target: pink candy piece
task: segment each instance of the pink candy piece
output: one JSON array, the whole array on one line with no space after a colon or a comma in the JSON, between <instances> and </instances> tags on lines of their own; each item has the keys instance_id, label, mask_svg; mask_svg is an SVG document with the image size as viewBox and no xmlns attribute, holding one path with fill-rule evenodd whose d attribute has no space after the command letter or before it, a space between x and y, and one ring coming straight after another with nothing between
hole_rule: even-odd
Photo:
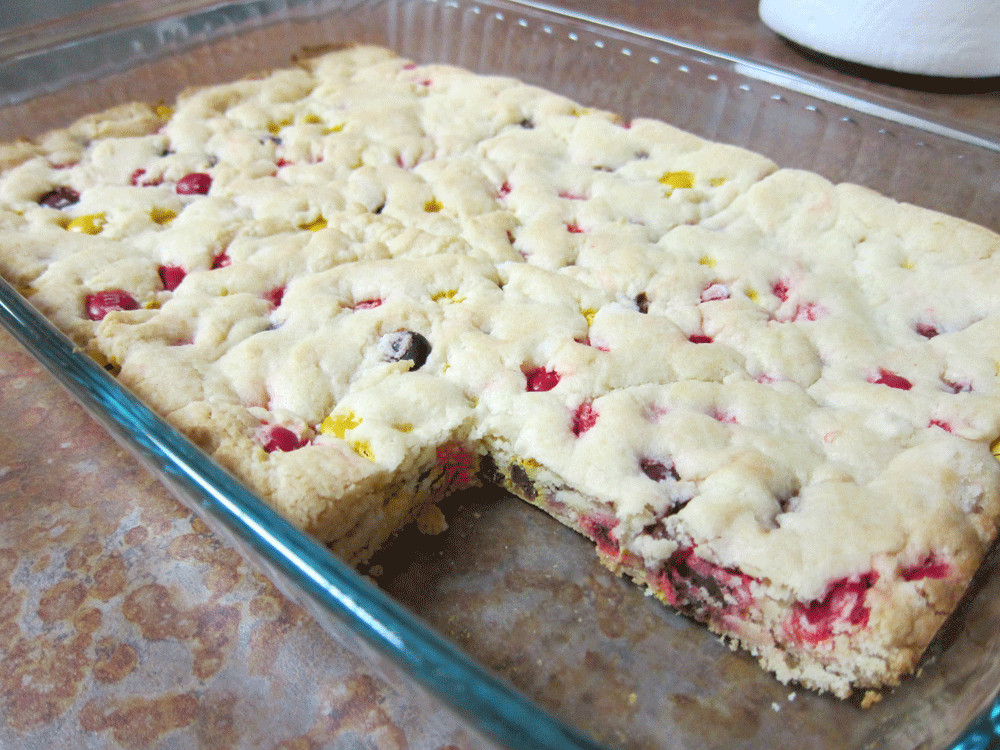
<instances>
[{"instance_id":1,"label":"pink candy piece","mask_svg":"<svg viewBox=\"0 0 1000 750\"><path fill-rule=\"evenodd\" d=\"M383 300L378 298L373 298L360 301L354 304L352 309L357 310L363 310L376 308L383 304Z\"/></svg>"}]
</instances>

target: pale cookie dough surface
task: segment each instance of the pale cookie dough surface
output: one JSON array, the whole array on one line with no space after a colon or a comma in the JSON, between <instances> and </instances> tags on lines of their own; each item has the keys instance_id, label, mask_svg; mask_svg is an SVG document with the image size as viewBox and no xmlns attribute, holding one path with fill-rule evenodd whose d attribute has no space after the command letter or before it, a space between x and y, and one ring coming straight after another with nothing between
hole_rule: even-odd
<instances>
[{"instance_id":1,"label":"pale cookie dough surface","mask_svg":"<svg viewBox=\"0 0 1000 750\"><path fill-rule=\"evenodd\" d=\"M756 654L779 677L837 693L894 684L914 667L996 536L1000 470L989 449L1000 432L1000 238L981 228L803 172L780 169L759 154L712 143L650 119L629 122L513 80L409 63L382 49L361 46L251 80L187 92L172 109L130 105L29 142L0 147L0 271L133 390L289 518L352 561L364 561L410 520L440 527L433 503L483 477L501 483L595 541L604 562Z\"/></svg>"}]
</instances>

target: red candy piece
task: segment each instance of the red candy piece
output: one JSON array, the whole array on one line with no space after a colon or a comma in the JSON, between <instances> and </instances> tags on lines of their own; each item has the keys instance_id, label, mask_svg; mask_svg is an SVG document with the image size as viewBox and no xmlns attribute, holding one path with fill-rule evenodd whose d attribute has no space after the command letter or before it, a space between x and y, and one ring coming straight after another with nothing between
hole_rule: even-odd
<instances>
[{"instance_id":1,"label":"red candy piece","mask_svg":"<svg viewBox=\"0 0 1000 750\"><path fill-rule=\"evenodd\" d=\"M692 612L701 619L710 620L745 610L754 601L749 587L757 580L735 568L725 568L707 561L697 556L692 547L681 548L673 553L656 579L660 590L671 605Z\"/></svg>"},{"instance_id":2,"label":"red candy piece","mask_svg":"<svg viewBox=\"0 0 1000 750\"><path fill-rule=\"evenodd\" d=\"M929 421L929 426L934 427L938 427L949 433L953 432L952 426L948 422L941 420L937 419L933 419Z\"/></svg>"},{"instance_id":3,"label":"red candy piece","mask_svg":"<svg viewBox=\"0 0 1000 750\"><path fill-rule=\"evenodd\" d=\"M711 416L717 421L728 424L739 424L737 417L733 413L723 410L716 410L712 412Z\"/></svg>"},{"instance_id":4,"label":"red candy piece","mask_svg":"<svg viewBox=\"0 0 1000 750\"><path fill-rule=\"evenodd\" d=\"M973 384L968 381L955 381L955 382L945 379L941 379L946 388L953 393L969 392L973 392Z\"/></svg>"},{"instance_id":5,"label":"red candy piece","mask_svg":"<svg viewBox=\"0 0 1000 750\"><path fill-rule=\"evenodd\" d=\"M38 201L39 204L55 209L61 209L76 204L80 198L79 192L67 186L59 186L43 195Z\"/></svg>"},{"instance_id":6,"label":"red candy piece","mask_svg":"<svg viewBox=\"0 0 1000 750\"><path fill-rule=\"evenodd\" d=\"M620 523L616 517L609 515L592 515L581 518L581 525L585 534L595 542L599 550L609 556L617 558L620 553L619 541L612 535L612 530Z\"/></svg>"},{"instance_id":7,"label":"red candy piece","mask_svg":"<svg viewBox=\"0 0 1000 750\"><path fill-rule=\"evenodd\" d=\"M281 305L285 291L285 287L277 287L264 293L263 297L270 303L273 308L277 308Z\"/></svg>"},{"instance_id":8,"label":"red candy piece","mask_svg":"<svg viewBox=\"0 0 1000 750\"><path fill-rule=\"evenodd\" d=\"M132 186L157 186L163 183L162 177L159 177L147 180L143 179L146 173L145 168L139 168L134 171L130 177L129 182Z\"/></svg>"},{"instance_id":9,"label":"red candy piece","mask_svg":"<svg viewBox=\"0 0 1000 750\"><path fill-rule=\"evenodd\" d=\"M231 259L225 251L223 251L214 257L212 262L211 269L213 270L223 268L231 265Z\"/></svg>"},{"instance_id":10,"label":"red candy piece","mask_svg":"<svg viewBox=\"0 0 1000 750\"><path fill-rule=\"evenodd\" d=\"M835 625L843 622L853 628L864 628L868 623L871 608L866 605L867 592L877 583L878 574L873 570L859 576L839 579L829 584L823 597L809 602L795 602L790 620L786 624L786 631L789 636L799 641L815 645L835 635Z\"/></svg>"},{"instance_id":11,"label":"red candy piece","mask_svg":"<svg viewBox=\"0 0 1000 750\"><path fill-rule=\"evenodd\" d=\"M664 462L654 459L645 458L640 461L640 468L647 477L656 482L662 482L669 478L676 480L680 479L679 475L673 465L667 466Z\"/></svg>"},{"instance_id":12,"label":"red candy piece","mask_svg":"<svg viewBox=\"0 0 1000 750\"><path fill-rule=\"evenodd\" d=\"M795 321L816 321L829 313L826 308L816 303L807 303L797 305L792 318Z\"/></svg>"},{"instance_id":13,"label":"red candy piece","mask_svg":"<svg viewBox=\"0 0 1000 750\"><path fill-rule=\"evenodd\" d=\"M928 339L935 337L940 333L935 325L931 323L921 322L916 324L915 331L920 335Z\"/></svg>"},{"instance_id":14,"label":"red candy piece","mask_svg":"<svg viewBox=\"0 0 1000 750\"><path fill-rule=\"evenodd\" d=\"M583 233L584 231L575 221L566 225L567 231L571 233Z\"/></svg>"},{"instance_id":15,"label":"red candy piece","mask_svg":"<svg viewBox=\"0 0 1000 750\"><path fill-rule=\"evenodd\" d=\"M560 379L560 375L555 371L539 367L528 370L525 374L526 378L526 390L533 392L543 392L551 390L557 385Z\"/></svg>"},{"instance_id":16,"label":"red candy piece","mask_svg":"<svg viewBox=\"0 0 1000 750\"><path fill-rule=\"evenodd\" d=\"M181 178L176 185L176 193L183 195L203 195L209 192L212 182L211 176L206 173L190 173Z\"/></svg>"},{"instance_id":17,"label":"red candy piece","mask_svg":"<svg viewBox=\"0 0 1000 750\"><path fill-rule=\"evenodd\" d=\"M85 302L86 309L89 319L93 321L100 321L109 313L115 311L125 311L138 309L138 303L128 292L119 289L101 291L88 295Z\"/></svg>"},{"instance_id":18,"label":"red candy piece","mask_svg":"<svg viewBox=\"0 0 1000 750\"><path fill-rule=\"evenodd\" d=\"M469 448L459 441L452 441L436 448L436 464L442 469L444 481L435 488L435 495L445 496L457 490L471 486L475 482L476 466L475 455Z\"/></svg>"},{"instance_id":19,"label":"red candy piece","mask_svg":"<svg viewBox=\"0 0 1000 750\"><path fill-rule=\"evenodd\" d=\"M584 402L576 408L573 418L572 430L575 436L579 437L590 429L596 424L598 417L598 412L595 410L590 402Z\"/></svg>"},{"instance_id":20,"label":"red candy piece","mask_svg":"<svg viewBox=\"0 0 1000 750\"><path fill-rule=\"evenodd\" d=\"M498 197L503 198L509 195L511 191L511 187L508 181L504 181L498 190Z\"/></svg>"},{"instance_id":21,"label":"red candy piece","mask_svg":"<svg viewBox=\"0 0 1000 750\"><path fill-rule=\"evenodd\" d=\"M373 298L371 299L363 300L355 304L352 309L357 310L373 309L379 307L383 302L383 300L378 298Z\"/></svg>"},{"instance_id":22,"label":"red candy piece","mask_svg":"<svg viewBox=\"0 0 1000 750\"><path fill-rule=\"evenodd\" d=\"M905 567L901 569L900 574L903 579L907 581L914 581L928 578L933 579L941 579L949 577L952 571L951 566L945 561L938 558L934 552L930 552L922 562L916 565Z\"/></svg>"},{"instance_id":23,"label":"red candy piece","mask_svg":"<svg viewBox=\"0 0 1000 750\"><path fill-rule=\"evenodd\" d=\"M789 289L788 281L783 280L777 280L772 286L772 292L782 303L788 299Z\"/></svg>"},{"instance_id":24,"label":"red candy piece","mask_svg":"<svg viewBox=\"0 0 1000 750\"><path fill-rule=\"evenodd\" d=\"M574 341L583 345L592 347L601 351L606 352L611 351L607 345L591 341L589 335L581 338L575 338Z\"/></svg>"},{"instance_id":25,"label":"red candy piece","mask_svg":"<svg viewBox=\"0 0 1000 750\"><path fill-rule=\"evenodd\" d=\"M266 452L270 453L275 451L288 452L295 450L304 446L307 441L303 441L291 430L285 427L278 425L267 425L261 436L263 447Z\"/></svg>"},{"instance_id":26,"label":"red candy piece","mask_svg":"<svg viewBox=\"0 0 1000 750\"><path fill-rule=\"evenodd\" d=\"M711 337L704 334L693 334L687 339L692 343L698 344L711 343L714 341Z\"/></svg>"},{"instance_id":27,"label":"red candy piece","mask_svg":"<svg viewBox=\"0 0 1000 750\"><path fill-rule=\"evenodd\" d=\"M729 288L725 284L719 283L713 283L704 289L699 297L701 302L717 301L729 299L731 295Z\"/></svg>"},{"instance_id":28,"label":"red candy piece","mask_svg":"<svg viewBox=\"0 0 1000 750\"><path fill-rule=\"evenodd\" d=\"M164 287L167 291L171 291L175 290L183 280L186 275L186 271L181 266L163 265L158 267L158 272Z\"/></svg>"},{"instance_id":29,"label":"red candy piece","mask_svg":"<svg viewBox=\"0 0 1000 750\"><path fill-rule=\"evenodd\" d=\"M894 388L909 391L912 387L912 383L905 378L883 368L879 370L878 375L868 381L872 383L884 385Z\"/></svg>"}]
</instances>

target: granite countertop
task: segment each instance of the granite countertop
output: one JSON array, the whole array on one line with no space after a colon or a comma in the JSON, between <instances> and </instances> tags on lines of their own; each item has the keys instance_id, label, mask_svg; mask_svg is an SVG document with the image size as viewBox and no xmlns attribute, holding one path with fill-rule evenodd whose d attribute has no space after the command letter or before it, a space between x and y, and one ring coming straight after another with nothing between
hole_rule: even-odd
<instances>
[{"instance_id":1,"label":"granite countertop","mask_svg":"<svg viewBox=\"0 0 1000 750\"><path fill-rule=\"evenodd\" d=\"M179 504L170 493L114 442L7 333L0 331L0 642L4 666L0 673L0 747L125 747L414 748L440 750L484 746L457 724L440 718L419 699L397 689L361 659L329 638L315 621ZM944 93L873 82L833 68L782 42L759 22L753 0L618 2L563 0L552 4L650 29L683 40L830 79L986 131L1000 122L1000 98L995 92Z\"/></svg>"}]
</instances>

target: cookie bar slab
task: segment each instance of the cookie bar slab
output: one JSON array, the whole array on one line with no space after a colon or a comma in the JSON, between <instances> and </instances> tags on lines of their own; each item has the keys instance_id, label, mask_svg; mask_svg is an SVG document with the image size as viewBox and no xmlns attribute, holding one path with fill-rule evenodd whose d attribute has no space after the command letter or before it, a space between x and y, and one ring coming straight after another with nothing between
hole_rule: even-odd
<instances>
[{"instance_id":1,"label":"cookie bar slab","mask_svg":"<svg viewBox=\"0 0 1000 750\"><path fill-rule=\"evenodd\" d=\"M754 654L779 678L837 694L892 686L913 669L996 537L1000 470L989 449L998 434L1000 239L984 229L803 172L782 169L757 153L706 141L654 120L626 120L508 78L479 76L449 66L412 64L383 49L357 46L248 80L185 92L173 107L131 104L0 151L0 270L85 350L286 516L350 561L363 562L410 520L440 529L434 503L483 477L502 484L591 539L605 564Z\"/></svg>"}]
</instances>

